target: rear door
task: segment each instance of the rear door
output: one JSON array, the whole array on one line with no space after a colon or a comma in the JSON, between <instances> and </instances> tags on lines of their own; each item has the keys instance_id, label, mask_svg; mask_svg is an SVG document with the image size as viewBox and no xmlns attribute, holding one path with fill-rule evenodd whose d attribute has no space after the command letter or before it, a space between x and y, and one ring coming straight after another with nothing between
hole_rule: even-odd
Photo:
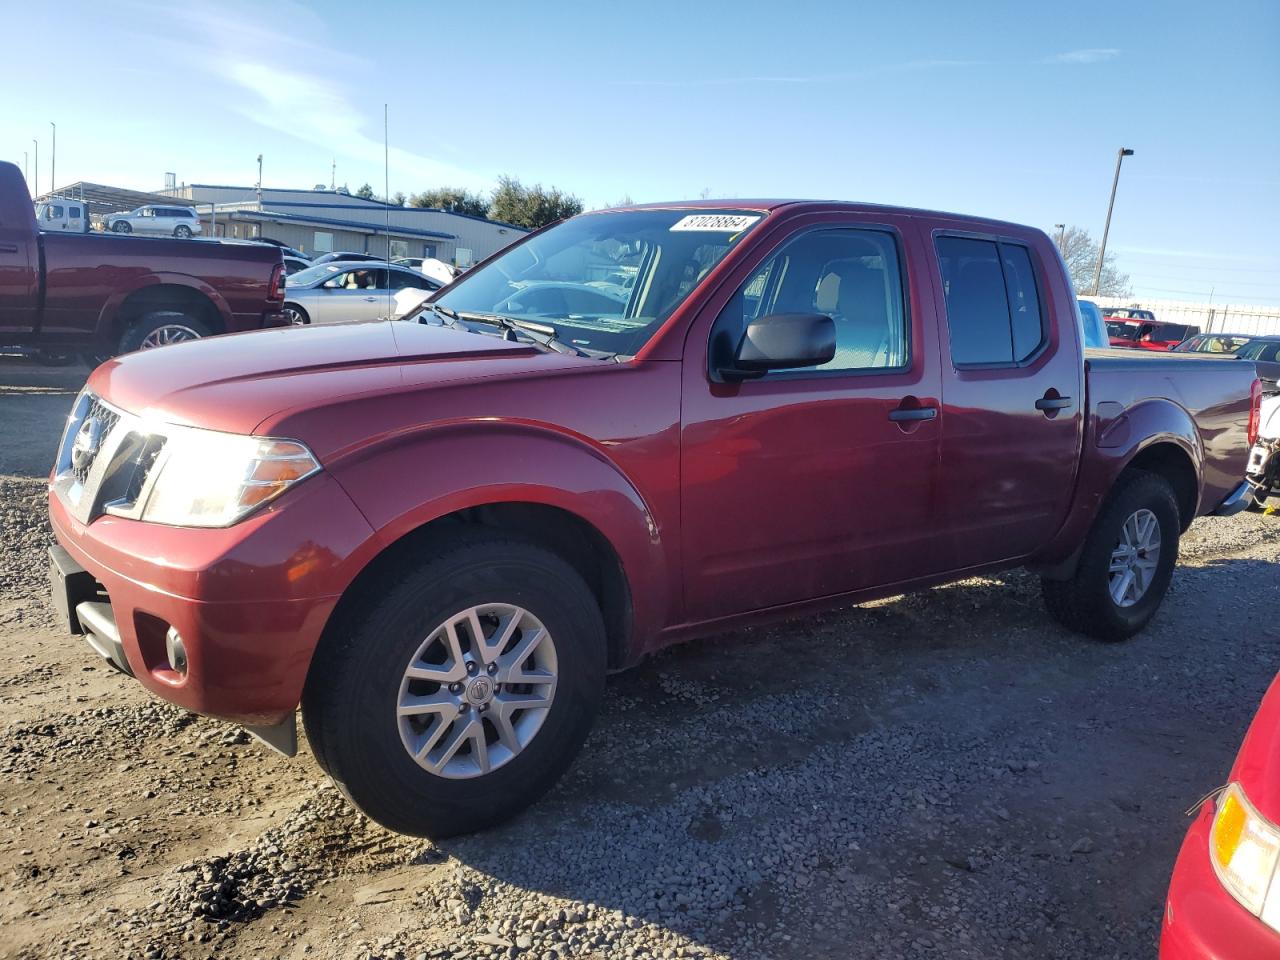
<instances>
[{"instance_id":1,"label":"rear door","mask_svg":"<svg viewBox=\"0 0 1280 960\"><path fill-rule=\"evenodd\" d=\"M1032 231L992 234L954 231L944 227L932 230L940 326L944 334L939 543L950 570L1024 557L1046 544L1065 518L1073 491L1082 435L1083 363L1071 292L1055 255L1042 235Z\"/></svg>"},{"instance_id":2,"label":"rear door","mask_svg":"<svg viewBox=\"0 0 1280 960\"><path fill-rule=\"evenodd\" d=\"M688 619L699 621L887 584L930 572L940 424L935 322L923 308L920 271L907 271L907 264L920 262L901 223L892 218L860 220L843 215L819 219L747 262L709 300L688 334L683 365L681 484L685 596ZM826 313L837 323L835 359L816 368L775 372L736 384L716 381L712 356L737 343L748 321L770 313Z\"/></svg>"}]
</instances>

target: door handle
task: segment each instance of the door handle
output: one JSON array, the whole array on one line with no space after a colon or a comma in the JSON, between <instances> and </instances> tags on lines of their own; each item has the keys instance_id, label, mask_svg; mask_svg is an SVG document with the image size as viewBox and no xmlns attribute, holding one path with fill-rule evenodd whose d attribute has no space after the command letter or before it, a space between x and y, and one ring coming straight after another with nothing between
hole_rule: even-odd
<instances>
[{"instance_id":1,"label":"door handle","mask_svg":"<svg viewBox=\"0 0 1280 960\"><path fill-rule=\"evenodd\" d=\"M1035 401L1035 409L1042 411L1053 411L1065 409L1071 407L1073 404L1072 398L1063 396L1053 397L1045 396Z\"/></svg>"},{"instance_id":2,"label":"door handle","mask_svg":"<svg viewBox=\"0 0 1280 960\"><path fill-rule=\"evenodd\" d=\"M0 252L9 253L18 253L18 244L0 243Z\"/></svg>"},{"instance_id":3,"label":"door handle","mask_svg":"<svg viewBox=\"0 0 1280 960\"><path fill-rule=\"evenodd\" d=\"M937 409L933 407L920 407L916 408L897 408L889 412L888 419L894 422L925 421L934 419L937 414Z\"/></svg>"},{"instance_id":4,"label":"door handle","mask_svg":"<svg viewBox=\"0 0 1280 960\"><path fill-rule=\"evenodd\" d=\"M376 302L378 298L374 296L367 296L363 298L366 302Z\"/></svg>"}]
</instances>

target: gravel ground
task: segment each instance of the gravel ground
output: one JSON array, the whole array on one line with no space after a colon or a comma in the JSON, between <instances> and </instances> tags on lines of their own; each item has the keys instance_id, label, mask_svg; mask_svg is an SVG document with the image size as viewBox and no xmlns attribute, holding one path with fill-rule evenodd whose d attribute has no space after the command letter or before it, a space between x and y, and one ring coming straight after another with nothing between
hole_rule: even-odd
<instances>
[{"instance_id":1,"label":"gravel ground","mask_svg":"<svg viewBox=\"0 0 1280 960\"><path fill-rule=\"evenodd\" d=\"M272 754L235 729L148 699L139 686L101 666L81 643L58 632L43 598L43 468L82 371L40 375L43 389L21 416L0 419L1 462L38 461L0 479L0 626L0 957L618 958L1154 957L1166 880L1193 802L1223 780L1248 719L1276 669L1280 616L1280 517L1198 521L1184 543L1181 566L1163 611L1145 634L1120 646L1091 643L1059 629L1042 611L1034 578L1018 573L980 579L759 630L741 631L667 652L610 681L601 721L571 773L542 803L514 822L479 835L440 843L394 836L351 812L305 751L293 761ZM29 384L27 369L0 363L0 383Z\"/></svg>"}]
</instances>

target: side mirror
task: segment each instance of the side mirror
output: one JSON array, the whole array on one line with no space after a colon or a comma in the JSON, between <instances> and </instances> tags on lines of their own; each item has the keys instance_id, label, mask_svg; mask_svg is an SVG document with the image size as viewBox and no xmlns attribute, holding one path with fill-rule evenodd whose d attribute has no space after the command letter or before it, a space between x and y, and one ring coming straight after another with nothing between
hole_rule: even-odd
<instances>
[{"instance_id":1,"label":"side mirror","mask_svg":"<svg viewBox=\"0 0 1280 960\"><path fill-rule=\"evenodd\" d=\"M750 322L737 346L731 364L719 366L716 372L723 381L733 382L761 377L768 371L808 367L831 361L835 352L835 324L829 316L822 314L787 313L766 315Z\"/></svg>"}]
</instances>

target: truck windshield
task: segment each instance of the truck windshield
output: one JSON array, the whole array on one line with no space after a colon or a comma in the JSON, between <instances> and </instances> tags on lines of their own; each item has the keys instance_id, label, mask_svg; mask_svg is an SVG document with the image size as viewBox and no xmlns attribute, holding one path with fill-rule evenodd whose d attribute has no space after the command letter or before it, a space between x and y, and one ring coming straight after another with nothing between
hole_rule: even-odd
<instances>
[{"instance_id":1,"label":"truck windshield","mask_svg":"<svg viewBox=\"0 0 1280 960\"><path fill-rule=\"evenodd\" d=\"M579 216L536 236L467 275L433 302L461 314L495 314L554 326L558 338L586 351L617 355L633 355L737 243L765 218L762 212L736 210L642 209Z\"/></svg>"}]
</instances>

